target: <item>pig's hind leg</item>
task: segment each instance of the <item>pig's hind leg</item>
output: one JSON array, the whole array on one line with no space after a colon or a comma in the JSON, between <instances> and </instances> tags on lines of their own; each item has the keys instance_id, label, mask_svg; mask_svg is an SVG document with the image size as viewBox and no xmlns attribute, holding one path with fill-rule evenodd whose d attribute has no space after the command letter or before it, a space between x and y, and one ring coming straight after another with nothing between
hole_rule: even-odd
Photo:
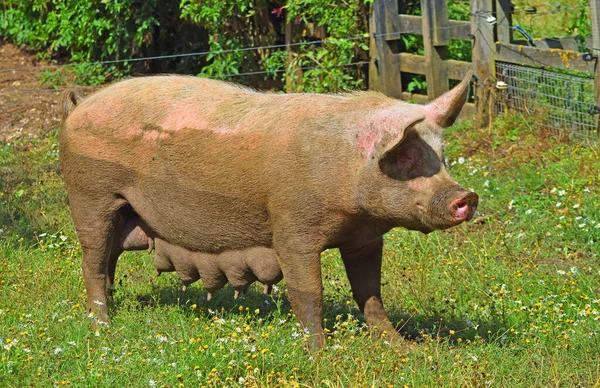
<instances>
[{"instance_id":1,"label":"pig's hind leg","mask_svg":"<svg viewBox=\"0 0 600 388\"><path fill-rule=\"evenodd\" d=\"M97 319L98 323L109 323L107 303L108 299L107 284L111 285L114 278L114 270L118 256L118 250L114 250L115 242L118 238L120 216L119 212L125 203L124 199L112 196L84 195L70 195L70 203L72 215L83 253L82 262L83 277L87 295L86 311ZM108 272L112 270L112 275Z\"/></svg>"}]
</instances>

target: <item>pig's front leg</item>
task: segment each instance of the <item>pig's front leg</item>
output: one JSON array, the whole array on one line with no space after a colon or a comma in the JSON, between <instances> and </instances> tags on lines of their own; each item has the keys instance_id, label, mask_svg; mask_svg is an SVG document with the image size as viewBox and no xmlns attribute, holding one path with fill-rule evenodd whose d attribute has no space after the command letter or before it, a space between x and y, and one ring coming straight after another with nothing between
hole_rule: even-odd
<instances>
[{"instance_id":1,"label":"pig's front leg","mask_svg":"<svg viewBox=\"0 0 600 388\"><path fill-rule=\"evenodd\" d=\"M374 333L380 337L385 331L389 339L394 339L399 336L395 329L390 322L385 312L381 298L381 269L382 259L383 237L380 237L375 240L359 248L340 248L342 257L351 286L354 298L364 316L367 323L371 329L378 327Z\"/></svg>"},{"instance_id":2,"label":"pig's front leg","mask_svg":"<svg viewBox=\"0 0 600 388\"><path fill-rule=\"evenodd\" d=\"M309 334L308 347L310 352L319 351L324 345L324 333L322 325L322 305L323 289L321 276L320 255L320 250L313 247L305 247L306 240L301 242L290 239L275 238L274 245L278 255L283 275L286 280L288 294L293 311L303 327Z\"/></svg>"}]
</instances>

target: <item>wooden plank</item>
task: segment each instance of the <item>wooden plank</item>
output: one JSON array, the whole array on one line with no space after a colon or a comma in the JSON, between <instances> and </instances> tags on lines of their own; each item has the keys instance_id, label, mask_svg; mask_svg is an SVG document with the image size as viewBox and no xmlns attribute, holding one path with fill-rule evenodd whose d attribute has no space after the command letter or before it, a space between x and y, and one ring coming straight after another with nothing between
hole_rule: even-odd
<instances>
[{"instance_id":1,"label":"wooden plank","mask_svg":"<svg viewBox=\"0 0 600 388\"><path fill-rule=\"evenodd\" d=\"M417 34L422 34L422 16L408 15L403 14L399 16L399 31L404 33Z\"/></svg>"},{"instance_id":2,"label":"wooden plank","mask_svg":"<svg viewBox=\"0 0 600 388\"><path fill-rule=\"evenodd\" d=\"M399 42L396 40L392 41L386 40L386 36L390 33L398 31L399 27L399 17L397 0L374 0L374 14L376 34L376 40L378 55L375 59L380 82L379 83L380 91L388 96L401 97L402 87L400 73L398 64L399 56L395 55L399 50Z\"/></svg>"},{"instance_id":3,"label":"wooden plank","mask_svg":"<svg viewBox=\"0 0 600 388\"><path fill-rule=\"evenodd\" d=\"M472 69L472 63L463 61L455 60L446 60L446 66L449 79L456 80L461 80L464 78L468 71Z\"/></svg>"},{"instance_id":4,"label":"wooden plank","mask_svg":"<svg viewBox=\"0 0 600 388\"><path fill-rule=\"evenodd\" d=\"M426 75L426 60L425 56L407 53L400 53L400 71L415 74Z\"/></svg>"},{"instance_id":5,"label":"wooden plank","mask_svg":"<svg viewBox=\"0 0 600 388\"><path fill-rule=\"evenodd\" d=\"M424 52L426 60L425 68L427 85L427 93L429 98L433 99L448 91L448 80L445 62L447 51L447 46L439 44L447 44L448 40L445 35L436 33L438 31L446 31L437 29L440 27L444 27L445 23L444 19L447 20L447 8L445 0L421 0L421 8L423 28L423 34ZM442 26L437 24L442 22Z\"/></svg>"},{"instance_id":6,"label":"wooden plank","mask_svg":"<svg viewBox=\"0 0 600 388\"><path fill-rule=\"evenodd\" d=\"M590 0L592 28L592 46L594 50L593 53L600 57L600 0ZM600 106L600 59L596 59L595 62L594 76L595 88L595 103L596 107ZM598 114L597 129L597 134L600 138L600 114Z\"/></svg>"},{"instance_id":7,"label":"wooden plank","mask_svg":"<svg viewBox=\"0 0 600 388\"><path fill-rule=\"evenodd\" d=\"M425 104L431 101L428 97L427 95L415 94L407 92L403 92L401 98L403 101L407 101L412 103L421 104Z\"/></svg>"},{"instance_id":8,"label":"wooden plank","mask_svg":"<svg viewBox=\"0 0 600 388\"><path fill-rule=\"evenodd\" d=\"M496 0L496 9L497 27L496 29L497 33L496 37L496 41L503 43L511 43L513 36L513 30L511 29L512 23L512 18L513 6L511 0Z\"/></svg>"},{"instance_id":9,"label":"wooden plank","mask_svg":"<svg viewBox=\"0 0 600 388\"><path fill-rule=\"evenodd\" d=\"M543 67L546 68L550 67L560 69L594 74L594 62L587 62L582 59L582 53L568 50L552 49L548 49L510 44L505 44L497 43L497 55L496 60L504 62L514 63L523 65Z\"/></svg>"},{"instance_id":10,"label":"wooden plank","mask_svg":"<svg viewBox=\"0 0 600 388\"><path fill-rule=\"evenodd\" d=\"M486 22L486 18L481 16L483 12L488 12L492 10L493 0L476 0L471 2L471 16L472 25L471 29L473 38L472 64L474 73L477 78L475 89L476 111L475 121L477 127L487 126L494 112L492 108L494 105L492 92L495 82L495 68L494 55L495 45L492 25Z\"/></svg>"},{"instance_id":11,"label":"wooden plank","mask_svg":"<svg viewBox=\"0 0 600 388\"><path fill-rule=\"evenodd\" d=\"M424 75L426 75L426 60L425 56L407 53L400 53L400 71L403 72ZM447 70L448 79L458 80L462 80L467 73L472 67L471 62L468 62L456 60L445 60L444 63Z\"/></svg>"},{"instance_id":12,"label":"wooden plank","mask_svg":"<svg viewBox=\"0 0 600 388\"><path fill-rule=\"evenodd\" d=\"M471 31L470 23L466 21L452 20L448 20L446 23L446 33L448 39L466 40L470 40L469 35ZM399 16L399 32L421 35L422 33L422 16L408 15L403 14ZM391 35L388 39L397 39L400 35L400 33L396 35Z\"/></svg>"},{"instance_id":13,"label":"wooden plank","mask_svg":"<svg viewBox=\"0 0 600 388\"><path fill-rule=\"evenodd\" d=\"M449 38L459 40L471 40L470 36L471 32L471 23L466 21L453 20L449 20L448 25L450 28L446 31L449 31Z\"/></svg>"},{"instance_id":14,"label":"wooden plank","mask_svg":"<svg viewBox=\"0 0 600 388\"><path fill-rule=\"evenodd\" d=\"M432 42L434 46L447 46L450 42L448 35L448 16L446 0L424 0L431 7L427 7L428 11L430 14L431 26L432 30L430 31Z\"/></svg>"},{"instance_id":15,"label":"wooden plank","mask_svg":"<svg viewBox=\"0 0 600 388\"><path fill-rule=\"evenodd\" d=\"M548 38L539 39L535 38L534 40L537 48L554 48L558 49L575 51L579 51L579 43L576 37L572 36L570 37ZM525 40L520 39L518 40L513 39L510 43L517 45L522 45L529 46L529 43ZM508 43L510 42L501 42L504 43ZM588 46L592 46L588 44Z\"/></svg>"},{"instance_id":16,"label":"wooden plank","mask_svg":"<svg viewBox=\"0 0 600 388\"><path fill-rule=\"evenodd\" d=\"M368 86L369 90L381 90L379 75L375 59L379 56L377 48L377 42L375 36L376 31L375 26L374 12L371 7L371 10L369 20L369 45L370 59L368 71Z\"/></svg>"}]
</instances>

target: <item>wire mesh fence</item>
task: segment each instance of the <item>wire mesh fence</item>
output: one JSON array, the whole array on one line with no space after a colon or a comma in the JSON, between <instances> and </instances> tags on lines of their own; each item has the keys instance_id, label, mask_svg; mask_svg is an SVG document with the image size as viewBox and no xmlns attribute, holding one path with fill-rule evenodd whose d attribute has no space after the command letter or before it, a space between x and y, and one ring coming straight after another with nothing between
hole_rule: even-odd
<instances>
[{"instance_id":1,"label":"wire mesh fence","mask_svg":"<svg viewBox=\"0 0 600 388\"><path fill-rule=\"evenodd\" d=\"M516 110L539 116L543 116L548 126L560 130L568 130L572 136L584 141L598 141L598 117L595 113L594 79L588 75L576 75L496 61L496 70L498 94L497 105L498 112L510 110Z\"/></svg>"}]
</instances>

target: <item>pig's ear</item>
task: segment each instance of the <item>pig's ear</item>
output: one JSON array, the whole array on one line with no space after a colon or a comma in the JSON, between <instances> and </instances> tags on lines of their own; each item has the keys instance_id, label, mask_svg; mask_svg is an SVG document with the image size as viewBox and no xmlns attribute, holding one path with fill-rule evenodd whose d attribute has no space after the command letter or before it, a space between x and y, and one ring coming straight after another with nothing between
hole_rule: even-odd
<instances>
[{"instance_id":1,"label":"pig's ear","mask_svg":"<svg viewBox=\"0 0 600 388\"><path fill-rule=\"evenodd\" d=\"M383 159L388 153L399 145L405 138L410 129L418 123L423 121L426 117L421 113L417 113L411 112L410 114L402 115L401 119L395 119L393 130L383 131L381 138L374 145L374 153L378 159Z\"/></svg>"},{"instance_id":2,"label":"pig's ear","mask_svg":"<svg viewBox=\"0 0 600 388\"><path fill-rule=\"evenodd\" d=\"M469 90L469 84L472 77L472 71L469 71L461 83L452 89L425 106L425 115L443 128L449 127L454 123L467 99Z\"/></svg>"}]
</instances>

